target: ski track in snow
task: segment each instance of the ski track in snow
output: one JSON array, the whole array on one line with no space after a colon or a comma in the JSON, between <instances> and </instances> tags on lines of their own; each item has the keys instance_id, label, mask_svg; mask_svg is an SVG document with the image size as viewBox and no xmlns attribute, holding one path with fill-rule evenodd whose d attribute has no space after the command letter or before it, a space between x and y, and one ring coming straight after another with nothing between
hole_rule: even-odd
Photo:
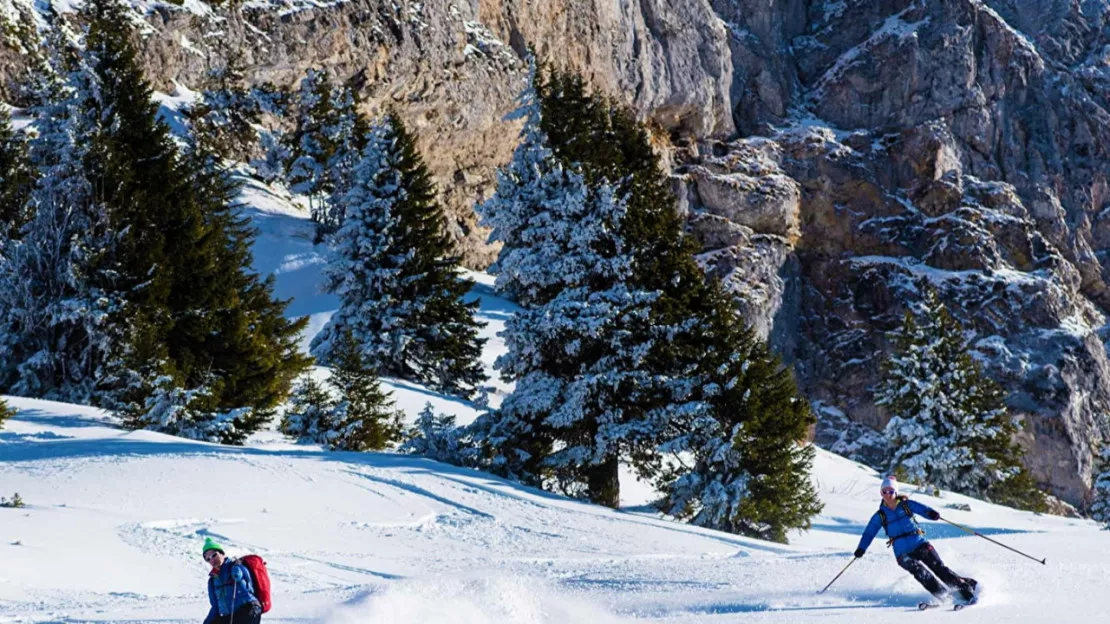
<instances>
[{"instance_id":1,"label":"ski track in snow","mask_svg":"<svg viewBox=\"0 0 1110 624\"><path fill-rule=\"evenodd\" d=\"M873 472L822 451L815 472L826 508L809 532L794 535L792 545L773 544L696 528L637 512L608 510L509 483L485 474L394 454L330 453L304 446L219 447L146 432L126 433L114 428L93 410L11 397L20 412L0 435L0 482L5 490L21 491L29 506L21 510L0 509L0 551L5 561L0 578L0 622L195 622L206 613L205 568L197 549L206 536L218 540L234 555L255 551L268 561L275 588L275 609L266 621L335 624L362 622L724 622L867 621L881 613L913 612L926 594L897 565L880 540L826 594L815 594L843 567L875 505L878 477ZM1085 521L1027 514L948 494L944 499L920 498L954 519L1017 548L1050 557L1044 567L940 523L924 523L948 566L983 583L982 602L958 616L973 621L1072 621L1067 614L1108 614L1097 598L1108 568L1102 560L1110 535ZM1063 615L1048 607L1065 593L1075 602ZM951 613L947 607L918 614L927 621ZM945 504L967 502L972 512L949 510Z\"/></svg>"}]
</instances>

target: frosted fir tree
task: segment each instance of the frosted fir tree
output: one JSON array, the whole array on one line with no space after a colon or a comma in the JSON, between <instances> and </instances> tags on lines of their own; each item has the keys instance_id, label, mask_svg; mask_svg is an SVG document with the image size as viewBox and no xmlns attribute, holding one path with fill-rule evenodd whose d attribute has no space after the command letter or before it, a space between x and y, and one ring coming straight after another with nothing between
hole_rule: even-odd
<instances>
[{"instance_id":1,"label":"frosted fir tree","mask_svg":"<svg viewBox=\"0 0 1110 624\"><path fill-rule=\"evenodd\" d=\"M383 391L375 374L367 365L359 351L357 343L349 335L339 342L327 388L307 377L298 384L281 425L282 432L301 441L321 444L332 450L365 451L383 450L396 444L403 438L402 414L394 409L389 393Z\"/></svg>"},{"instance_id":2,"label":"frosted fir tree","mask_svg":"<svg viewBox=\"0 0 1110 624\"><path fill-rule=\"evenodd\" d=\"M169 375L162 375L153 380L141 406L133 406L121 412L123 426L132 429L144 429L190 439L223 443L241 443L244 436L236 435L235 421L238 414L222 414L213 410L211 390L208 386L186 389Z\"/></svg>"},{"instance_id":3,"label":"frosted fir tree","mask_svg":"<svg viewBox=\"0 0 1110 624\"><path fill-rule=\"evenodd\" d=\"M1089 512L1091 519L1103 524L1105 528L1110 529L1110 444L1103 444L1092 471L1094 477L1091 490L1091 501Z\"/></svg>"},{"instance_id":4,"label":"frosted fir tree","mask_svg":"<svg viewBox=\"0 0 1110 624\"><path fill-rule=\"evenodd\" d=\"M469 457L470 446L464 428L458 427L454 416L435 412L430 402L426 403L399 450L405 453L414 454L434 460L455 465L468 465L471 461Z\"/></svg>"},{"instance_id":5,"label":"frosted fir tree","mask_svg":"<svg viewBox=\"0 0 1110 624\"><path fill-rule=\"evenodd\" d=\"M823 508L808 474L814 453L812 446L799 443L812 420L807 402L800 396L790 372L738 318L726 294L714 288L707 296L721 312L702 322L703 368L684 380L677 380L672 398L679 413L667 419L678 431L660 449L671 454L671 460L660 472L655 484L664 495L658 503L660 510L699 526L786 543L788 530L810 528L810 519ZM686 402L676 401L686 395Z\"/></svg>"},{"instance_id":6,"label":"frosted fir tree","mask_svg":"<svg viewBox=\"0 0 1110 624\"><path fill-rule=\"evenodd\" d=\"M327 170L328 163L340 145L334 133L338 121L327 71L310 69L301 83L296 102L297 117L295 130L283 139L288 152L285 167L287 181L291 190L308 196L311 215L314 221L321 222L325 219L326 198L333 188L333 179Z\"/></svg>"},{"instance_id":7,"label":"frosted fir tree","mask_svg":"<svg viewBox=\"0 0 1110 624\"><path fill-rule=\"evenodd\" d=\"M503 333L508 351L495 363L502 377L517 384L498 410L482 417L473 430L494 452L489 460L493 470L528 483L547 486L614 507L619 503L619 485L614 478L621 455L632 452L647 428L636 405L649 373L642 365L646 349L630 326L646 324L654 293L631 290L624 280L632 265L619 234L625 202L606 184L590 189L582 175L559 164L547 146L531 91L522 96L521 114L528 115L519 145L509 166L500 172L496 194L477 209L485 225L492 227L491 239L504 243L496 264L498 289L516 297L526 308L509 320Z\"/></svg>"},{"instance_id":8,"label":"frosted fir tree","mask_svg":"<svg viewBox=\"0 0 1110 624\"><path fill-rule=\"evenodd\" d=\"M282 420L278 429L284 434L298 440L325 444L328 440L327 433L336 429L335 415L336 401L327 388L309 375L305 375L296 383L292 392Z\"/></svg>"},{"instance_id":9,"label":"frosted fir tree","mask_svg":"<svg viewBox=\"0 0 1110 624\"><path fill-rule=\"evenodd\" d=\"M256 127L261 121L262 106L245 85L245 69L241 54L232 52L227 55L225 64L210 70L202 83L203 89L197 103L190 107L186 114L195 140L202 150L212 153L221 158L244 161L249 160L256 147L259 137Z\"/></svg>"},{"instance_id":10,"label":"frosted fir tree","mask_svg":"<svg viewBox=\"0 0 1110 624\"><path fill-rule=\"evenodd\" d=\"M0 259L0 390L13 394L86 403L93 397L104 365L116 345L109 318L121 309L121 296L113 290L114 271L107 261L118 242L109 226L106 208L95 200L93 185L86 174L85 160L100 120L88 112L83 103L96 97L100 90L96 76L85 66L64 64L58 57L37 76L36 104L33 108L37 135L30 145L30 157L38 177L30 198L31 217L18 241L6 241Z\"/></svg>"},{"instance_id":11,"label":"frosted fir tree","mask_svg":"<svg viewBox=\"0 0 1110 624\"><path fill-rule=\"evenodd\" d=\"M352 335L368 365L381 374L415 381L440 391L469 397L484 379L479 357L483 340L478 338L479 323L473 317L478 303L462 301L471 284L458 276L458 258L452 255L452 246L427 168L417 152L412 138L394 115L372 130L354 175L354 183L345 196L345 217L342 228L331 237L329 264L325 270L326 290L340 296L340 308L312 343L311 351L324 364L330 363L346 334Z\"/></svg>"},{"instance_id":12,"label":"frosted fir tree","mask_svg":"<svg viewBox=\"0 0 1110 624\"><path fill-rule=\"evenodd\" d=\"M496 192L491 198L476 207L481 224L492 229L488 240L501 242L503 250L489 270L496 275L495 288L524 306L548 300L560 290L558 275L553 271L531 271L527 264L532 244L530 230L533 218L548 207L564 202L568 196L574 196L573 201L584 202L588 190L582 177L567 169L554 157L541 126L540 106L534 86L536 67L532 59L528 84L518 98L518 106L505 120L524 120L518 146L509 165L498 171Z\"/></svg>"},{"instance_id":13,"label":"frosted fir tree","mask_svg":"<svg viewBox=\"0 0 1110 624\"><path fill-rule=\"evenodd\" d=\"M904 474L906 479L937 489L946 489L1008 503L1035 507L1044 502L1020 464L1023 451L1012 441L1019 428L1017 422L1008 415L1000 388L982 373L980 366L971 358L961 326L951 315L933 290L929 289L916 314L907 311L902 325L893 335L894 350L883 366L882 380L875 390L875 401L892 414L884 432L894 452L888 470Z\"/></svg>"},{"instance_id":14,"label":"frosted fir tree","mask_svg":"<svg viewBox=\"0 0 1110 624\"><path fill-rule=\"evenodd\" d=\"M553 298L520 311L507 322L503 335L508 351L495 362L503 378L518 384L497 413L503 424L517 422L530 425L555 439L555 444L537 465L541 475L546 475L560 491L612 506L619 504L619 484L614 480L620 458L652 444L655 414L644 410L652 377L644 359L651 344L641 341L655 293L634 291L621 279L628 271L630 260L616 234L625 206L608 185L589 191L579 175L567 172L568 194L539 213L529 234L532 245L502 252L501 267L524 278L517 283L558 291Z\"/></svg>"},{"instance_id":15,"label":"frosted fir tree","mask_svg":"<svg viewBox=\"0 0 1110 624\"><path fill-rule=\"evenodd\" d=\"M166 376L180 384L182 391L205 387L211 394L211 415L233 421L234 432L223 436L224 441L238 442L267 421L288 392L291 381L309 362L296 349L297 336L306 321L289 321L284 314L286 302L274 299L271 280L261 278L251 269L252 230L233 199L237 190L228 177L198 150L182 153L158 113L158 106L140 67L128 8L117 0L88 0L81 9L88 26L85 49L81 56L99 82L99 91L84 103L101 125L83 162L98 201L103 203L120 238L112 256L119 281L127 294L126 309L115 319L126 342L112 368L110 394L102 403L141 411L160 377Z\"/></svg>"},{"instance_id":16,"label":"frosted fir tree","mask_svg":"<svg viewBox=\"0 0 1110 624\"><path fill-rule=\"evenodd\" d=\"M359 112L360 101L355 84L348 83L331 92L335 121L333 126L324 131L335 140L336 149L327 162L326 171L329 179L330 191L317 226L318 239L323 240L341 227L345 219L347 194L357 182L355 170L362 159L362 153L370 136L370 121Z\"/></svg>"},{"instance_id":17,"label":"frosted fir tree","mask_svg":"<svg viewBox=\"0 0 1110 624\"><path fill-rule=\"evenodd\" d=\"M339 450L362 451L380 450L393 446L402 439L402 414L394 409L389 393L384 392L374 372L367 364L356 342L352 338L343 342L341 347L334 355L335 359L330 382L337 392L338 400L333 413L334 428L325 434L329 447Z\"/></svg>"},{"instance_id":18,"label":"frosted fir tree","mask_svg":"<svg viewBox=\"0 0 1110 624\"><path fill-rule=\"evenodd\" d=\"M766 539L784 540L788 529L806 527L820 506L807 476L812 452L799 445L812 418L788 371L747 331L721 285L705 278L693 256L694 243L683 236L670 191L645 131L629 112L585 91L581 81L557 74L539 82L539 110L534 93L525 92L522 108L530 114L517 155L500 177L496 195L478 211L505 244L498 260L499 284L526 307L505 329L510 352L497 366L517 385L498 410L481 416L471 429L475 437L486 442L485 465L508 475L610 505L619 503L618 467L625 459L645 478L663 478L665 488L690 474L674 491L673 514ZM663 474L662 465L672 458L694 462ZM731 496L723 497L712 490L714 482Z\"/></svg>"},{"instance_id":19,"label":"frosted fir tree","mask_svg":"<svg viewBox=\"0 0 1110 624\"><path fill-rule=\"evenodd\" d=\"M24 133L13 128L10 112L4 108L0 113L0 240L18 238L20 230L31 218L30 194L33 188L35 171L31 164L28 149L28 142Z\"/></svg>"}]
</instances>

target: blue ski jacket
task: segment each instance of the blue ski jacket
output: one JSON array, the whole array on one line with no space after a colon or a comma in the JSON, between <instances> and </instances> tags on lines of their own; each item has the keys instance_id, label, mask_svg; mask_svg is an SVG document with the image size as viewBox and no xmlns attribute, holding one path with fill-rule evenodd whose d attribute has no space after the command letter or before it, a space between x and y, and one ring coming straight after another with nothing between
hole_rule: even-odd
<instances>
[{"instance_id":1,"label":"blue ski jacket","mask_svg":"<svg viewBox=\"0 0 1110 624\"><path fill-rule=\"evenodd\" d=\"M211 607L209 614L205 620L205 624L210 624L220 616L229 616L241 607L252 602L259 602L253 592L252 580L248 569L237 560L228 558L221 567L218 573L212 572L209 577L208 584L208 591Z\"/></svg>"},{"instance_id":2,"label":"blue ski jacket","mask_svg":"<svg viewBox=\"0 0 1110 624\"><path fill-rule=\"evenodd\" d=\"M895 557L900 557L927 542L914 519L914 515L922 515L932 519L939 519L939 513L927 506L907 498L900 500L893 510L880 503L880 510L875 512L868 523L862 535L858 546L859 550L866 551L883 524L880 512L886 516L885 532L888 538L893 539L892 545Z\"/></svg>"}]
</instances>

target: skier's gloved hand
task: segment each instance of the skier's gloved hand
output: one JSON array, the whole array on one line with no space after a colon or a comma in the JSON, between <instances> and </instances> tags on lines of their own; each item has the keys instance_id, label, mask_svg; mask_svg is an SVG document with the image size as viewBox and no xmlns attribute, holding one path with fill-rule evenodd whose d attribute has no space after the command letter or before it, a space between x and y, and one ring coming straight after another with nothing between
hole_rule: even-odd
<instances>
[{"instance_id":1,"label":"skier's gloved hand","mask_svg":"<svg viewBox=\"0 0 1110 624\"><path fill-rule=\"evenodd\" d=\"M935 521L940 519L940 513L934 510L929 510L926 515L929 519Z\"/></svg>"},{"instance_id":2,"label":"skier's gloved hand","mask_svg":"<svg viewBox=\"0 0 1110 624\"><path fill-rule=\"evenodd\" d=\"M861 548L857 548L854 552L854 557L856 558L860 558L865 555L865 550Z\"/></svg>"}]
</instances>

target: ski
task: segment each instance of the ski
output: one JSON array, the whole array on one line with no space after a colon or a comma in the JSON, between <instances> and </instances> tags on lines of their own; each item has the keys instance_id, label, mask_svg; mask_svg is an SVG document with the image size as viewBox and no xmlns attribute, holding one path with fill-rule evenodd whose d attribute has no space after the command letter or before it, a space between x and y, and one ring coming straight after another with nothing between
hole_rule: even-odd
<instances>
[{"instance_id":1,"label":"ski","mask_svg":"<svg viewBox=\"0 0 1110 624\"><path fill-rule=\"evenodd\" d=\"M936 602L923 601L918 604L918 609L923 611L932 608L936 608L942 605Z\"/></svg>"},{"instance_id":2,"label":"ski","mask_svg":"<svg viewBox=\"0 0 1110 624\"><path fill-rule=\"evenodd\" d=\"M977 596L971 600L967 602L957 603L953 605L953 611L958 611L963 609L967 607L974 606L979 601Z\"/></svg>"}]
</instances>

